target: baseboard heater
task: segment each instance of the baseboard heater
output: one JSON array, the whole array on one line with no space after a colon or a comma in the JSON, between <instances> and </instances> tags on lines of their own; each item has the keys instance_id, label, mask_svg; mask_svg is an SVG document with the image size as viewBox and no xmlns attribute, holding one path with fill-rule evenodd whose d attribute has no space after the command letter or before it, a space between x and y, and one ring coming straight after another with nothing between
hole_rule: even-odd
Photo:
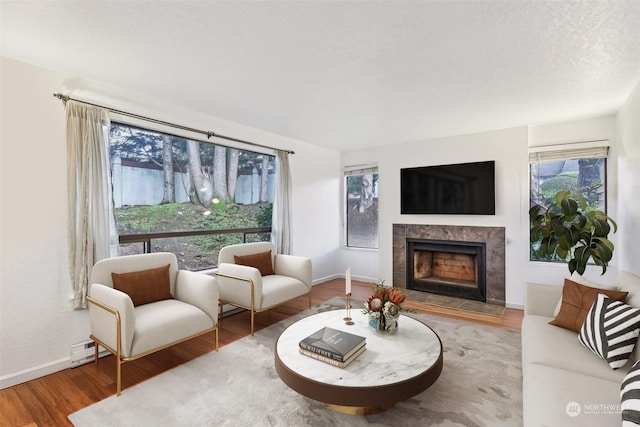
<instances>
[{"instance_id":1,"label":"baseboard heater","mask_svg":"<svg viewBox=\"0 0 640 427\"><path fill-rule=\"evenodd\" d=\"M88 341L72 345L71 350L71 367L75 368L94 361L95 351L95 345L96 345L94 341ZM103 348L100 351L98 355L99 358L111 354L109 351Z\"/></svg>"}]
</instances>

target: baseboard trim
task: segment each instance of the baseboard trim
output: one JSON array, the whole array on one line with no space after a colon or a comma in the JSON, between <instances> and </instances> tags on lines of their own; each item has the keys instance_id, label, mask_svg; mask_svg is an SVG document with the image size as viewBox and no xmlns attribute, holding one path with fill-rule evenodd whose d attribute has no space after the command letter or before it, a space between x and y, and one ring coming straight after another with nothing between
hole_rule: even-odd
<instances>
[{"instance_id":1,"label":"baseboard trim","mask_svg":"<svg viewBox=\"0 0 640 427\"><path fill-rule=\"evenodd\" d=\"M312 286L318 285L331 280L338 279L344 279L346 274L334 274L320 278L314 279L312 282ZM379 280L378 278L374 278L363 276L352 276L352 280L364 282L369 283L374 282Z\"/></svg>"},{"instance_id":2,"label":"baseboard trim","mask_svg":"<svg viewBox=\"0 0 640 427\"><path fill-rule=\"evenodd\" d=\"M0 377L0 389L4 389L26 382L48 375L67 369L71 367L71 357L65 358L34 367L23 371Z\"/></svg>"}]
</instances>

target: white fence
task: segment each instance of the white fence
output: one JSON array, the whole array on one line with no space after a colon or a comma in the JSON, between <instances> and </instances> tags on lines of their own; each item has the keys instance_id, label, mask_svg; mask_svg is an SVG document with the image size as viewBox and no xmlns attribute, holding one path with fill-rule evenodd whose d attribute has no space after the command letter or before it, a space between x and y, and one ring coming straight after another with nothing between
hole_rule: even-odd
<instances>
[{"instance_id":1,"label":"white fence","mask_svg":"<svg viewBox=\"0 0 640 427\"><path fill-rule=\"evenodd\" d=\"M113 195L115 207L142 205L157 205L162 201L164 192L164 175L161 169L156 168L122 165L121 158L116 158L112 163L112 175ZM254 167L252 174L242 174L238 176L234 201L239 204L251 204L258 203L260 198L261 176ZM189 186L189 178L188 173L174 172L175 202L180 203L188 202L189 198L186 190ZM267 187L267 201L273 202L275 187L275 174L269 173Z\"/></svg>"}]
</instances>

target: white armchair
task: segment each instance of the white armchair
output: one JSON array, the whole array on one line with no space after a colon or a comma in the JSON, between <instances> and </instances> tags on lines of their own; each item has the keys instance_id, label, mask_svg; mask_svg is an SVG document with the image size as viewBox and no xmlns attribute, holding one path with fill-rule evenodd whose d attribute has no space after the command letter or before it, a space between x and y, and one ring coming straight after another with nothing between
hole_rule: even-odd
<instances>
[{"instance_id":1,"label":"white armchair","mask_svg":"<svg viewBox=\"0 0 640 427\"><path fill-rule=\"evenodd\" d=\"M95 361L98 362L99 345L116 355L116 373L117 395L121 394L121 363L134 360L184 341L215 330L216 350L218 350L218 339L219 291L216 277L178 269L176 256L172 253L152 253L111 258L98 261L91 271L90 290L88 300L90 304L91 339L95 342Z\"/></svg>"},{"instance_id":2,"label":"white armchair","mask_svg":"<svg viewBox=\"0 0 640 427\"><path fill-rule=\"evenodd\" d=\"M220 304L228 304L250 310L251 322L251 335L254 335L255 313L264 311L303 295L308 295L309 307L311 306L312 268L310 259L303 257L290 255L276 254L273 244L269 242L258 242L226 246L220 250L218 258L218 281L220 289Z\"/></svg>"}]
</instances>

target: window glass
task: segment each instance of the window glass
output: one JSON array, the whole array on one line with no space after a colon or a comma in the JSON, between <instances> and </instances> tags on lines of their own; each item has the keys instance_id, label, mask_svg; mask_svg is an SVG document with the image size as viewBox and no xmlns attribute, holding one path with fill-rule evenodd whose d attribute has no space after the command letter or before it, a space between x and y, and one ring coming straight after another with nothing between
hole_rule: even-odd
<instances>
[{"instance_id":1,"label":"window glass","mask_svg":"<svg viewBox=\"0 0 640 427\"><path fill-rule=\"evenodd\" d=\"M347 173L345 177L346 197L346 245L349 247L368 248L378 249L378 175L377 171L368 171L364 173Z\"/></svg>"},{"instance_id":2,"label":"window glass","mask_svg":"<svg viewBox=\"0 0 640 427\"><path fill-rule=\"evenodd\" d=\"M530 163L530 206L539 205L546 207L555 202L555 194L561 190L566 190L583 196L587 203L587 210L600 210L606 213L606 158L601 157L597 158L590 158ZM545 260L538 254L539 243L532 243L530 260ZM565 262L565 260L551 259L548 261Z\"/></svg>"},{"instance_id":3,"label":"window glass","mask_svg":"<svg viewBox=\"0 0 640 427\"><path fill-rule=\"evenodd\" d=\"M242 242L242 232L164 238L161 233L200 230L224 230L266 226L271 227L272 205L275 186L275 160L274 156L184 138L118 123L112 123L110 137L112 180L116 222L121 241L128 235L143 233L158 233L151 241L151 252L168 251L176 254L182 269L199 270L216 266L218 250L225 245ZM144 242L121 244L120 255L144 252ZM247 235L247 241L269 240L269 233Z\"/></svg>"}]
</instances>

